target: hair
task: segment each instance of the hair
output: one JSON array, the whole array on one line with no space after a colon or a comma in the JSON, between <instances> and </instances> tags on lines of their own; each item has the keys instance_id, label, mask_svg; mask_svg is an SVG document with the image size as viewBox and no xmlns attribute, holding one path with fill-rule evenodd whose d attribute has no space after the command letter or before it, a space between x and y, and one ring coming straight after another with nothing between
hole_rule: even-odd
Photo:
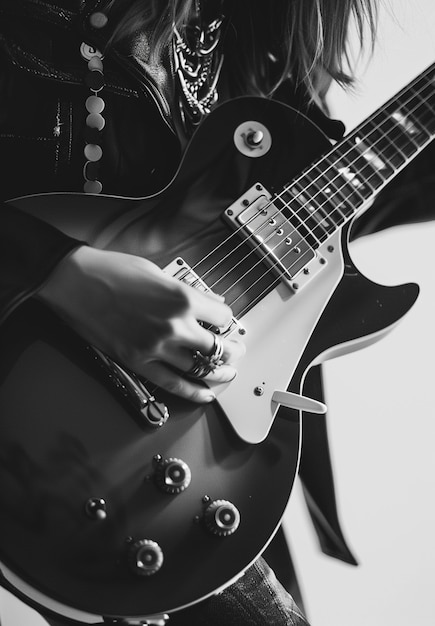
<instances>
[{"instance_id":1,"label":"hair","mask_svg":"<svg viewBox=\"0 0 435 626\"><path fill-rule=\"evenodd\" d=\"M271 96L284 80L291 77L297 87L303 87L312 99L317 99L324 84L334 80L346 87L354 82L348 37L349 26L353 19L361 49L366 41L367 30L372 47L375 39L377 15L377 0L251 0L232 0L227 3L230 13L230 27L227 31L224 44L231 52L234 74L232 81L237 84L238 91L267 96ZM143 28L152 28L151 48L158 56L171 40L174 24L181 33L194 15L197 0L107 0L105 8L116 16L116 26L107 45L115 45L129 38ZM211 0L203 0L204 4Z\"/></svg>"}]
</instances>

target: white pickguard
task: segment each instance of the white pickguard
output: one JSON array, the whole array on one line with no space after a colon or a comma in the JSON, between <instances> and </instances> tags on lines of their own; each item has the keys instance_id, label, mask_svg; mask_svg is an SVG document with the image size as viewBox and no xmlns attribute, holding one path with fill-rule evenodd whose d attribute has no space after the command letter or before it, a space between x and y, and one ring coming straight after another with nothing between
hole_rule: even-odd
<instances>
[{"instance_id":1,"label":"white pickguard","mask_svg":"<svg viewBox=\"0 0 435 626\"><path fill-rule=\"evenodd\" d=\"M264 298L241 319L246 332L244 339L247 349L245 357L238 364L238 376L229 384L212 386L221 406L238 435L248 443L259 443L266 438L272 425L278 406L272 399L275 390L286 390L313 331L324 309L331 297L344 272L344 262L341 249L340 231L328 241L328 246L333 246L335 252L329 253L320 248L319 253L328 257L328 262L324 269L300 292L293 293L282 283ZM257 395L254 390L260 386L264 391L262 395Z\"/></svg>"}]
</instances>

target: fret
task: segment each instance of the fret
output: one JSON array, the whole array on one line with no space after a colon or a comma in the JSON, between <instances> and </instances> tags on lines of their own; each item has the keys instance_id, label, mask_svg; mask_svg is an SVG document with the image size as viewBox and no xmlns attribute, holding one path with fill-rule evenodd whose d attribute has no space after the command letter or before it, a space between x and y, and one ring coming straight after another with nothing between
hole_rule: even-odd
<instances>
[{"instance_id":1,"label":"fret","mask_svg":"<svg viewBox=\"0 0 435 626\"><path fill-rule=\"evenodd\" d=\"M435 132L435 101L431 103L431 94L433 97L433 85L428 84L417 92L414 93L418 102L415 113L426 129L431 133Z\"/></svg>"},{"instance_id":2,"label":"fret","mask_svg":"<svg viewBox=\"0 0 435 626\"><path fill-rule=\"evenodd\" d=\"M418 148L415 142L409 136L406 130L403 116L399 116L395 110L391 111L387 109L374 116L373 120L378 126L378 131L382 136L376 146L382 150L384 156L392 165L394 169L398 169L404 165L407 161L409 156L413 155Z\"/></svg>"},{"instance_id":3,"label":"fret","mask_svg":"<svg viewBox=\"0 0 435 626\"><path fill-rule=\"evenodd\" d=\"M317 247L350 218L387 183L435 137L435 65L429 68L347 136L298 179L286 186L279 196L283 212L287 210L291 223L307 241L310 246Z\"/></svg>"},{"instance_id":4,"label":"fret","mask_svg":"<svg viewBox=\"0 0 435 626\"><path fill-rule=\"evenodd\" d=\"M316 186L321 190L320 193L324 199L324 203L328 208L328 212L337 226L341 225L347 217L353 214L353 210L348 203L343 191L340 187L340 181L336 181L331 177L329 177L329 172L323 174L316 170Z\"/></svg>"},{"instance_id":5,"label":"fret","mask_svg":"<svg viewBox=\"0 0 435 626\"><path fill-rule=\"evenodd\" d=\"M435 129L435 71L432 69L422 75L417 79L407 88L391 103L390 108L394 105L398 113L397 118L399 122L401 122L404 129L409 135L414 137L414 140L420 147ZM407 116L404 111L408 112ZM402 120L399 119L401 114Z\"/></svg>"},{"instance_id":6,"label":"fret","mask_svg":"<svg viewBox=\"0 0 435 626\"><path fill-rule=\"evenodd\" d=\"M335 168L338 174L332 175L329 171L328 178L343 197L344 201L343 207L351 206L354 212L361 204L361 198L369 199L376 191L393 177L432 137L431 133L435 133L435 68L431 70L417 80L373 115L340 144L336 146L324 160L324 165Z\"/></svg>"},{"instance_id":7,"label":"fret","mask_svg":"<svg viewBox=\"0 0 435 626\"><path fill-rule=\"evenodd\" d=\"M412 88L420 99L424 116L423 123L426 125L430 132L435 132L435 70L431 70L426 75L422 76Z\"/></svg>"},{"instance_id":8,"label":"fret","mask_svg":"<svg viewBox=\"0 0 435 626\"><path fill-rule=\"evenodd\" d=\"M339 226L348 218L354 215L355 205L360 205L362 202L361 195L356 193L354 188L344 179L338 175L333 166L330 173L328 169L328 176L324 175L318 177L323 187L324 194L328 197L330 204L334 206L334 219Z\"/></svg>"},{"instance_id":9,"label":"fret","mask_svg":"<svg viewBox=\"0 0 435 626\"><path fill-rule=\"evenodd\" d=\"M382 126L391 137L391 141L400 153L405 156L405 161L416 153L419 147L419 143L413 138L413 124L402 112L397 109L397 106L392 105L386 108L387 116Z\"/></svg>"},{"instance_id":10,"label":"fret","mask_svg":"<svg viewBox=\"0 0 435 626\"><path fill-rule=\"evenodd\" d=\"M355 188L355 180L351 181L347 180L345 175L340 175L335 167L330 167L325 171L318 169L314 169L305 174L302 178L290 185L285 193L280 195L290 204L292 209L296 207L296 214L299 220L317 241L309 242L313 245L324 241L355 212L355 207L361 205L364 199Z\"/></svg>"},{"instance_id":11,"label":"fret","mask_svg":"<svg viewBox=\"0 0 435 626\"><path fill-rule=\"evenodd\" d=\"M293 185L288 187L274 199L274 203L287 218L294 228L298 230L311 247L315 248L322 242L328 238L329 233L323 221L323 217L317 213L314 205L310 202L308 197L305 193L301 193L299 189Z\"/></svg>"},{"instance_id":12,"label":"fret","mask_svg":"<svg viewBox=\"0 0 435 626\"><path fill-rule=\"evenodd\" d=\"M424 95L426 90L429 95L430 89L428 85L426 89L420 91L415 94L419 100L419 104L417 112L419 118L423 124L426 129L431 133L435 132L435 103L432 105L429 99Z\"/></svg>"},{"instance_id":13,"label":"fret","mask_svg":"<svg viewBox=\"0 0 435 626\"><path fill-rule=\"evenodd\" d=\"M345 155L340 157L339 164L340 172L345 167L347 162L351 172L358 172L357 179L353 181L352 188L348 183L342 187L342 191L345 196L349 198L353 205L358 201L358 196L363 198L364 200L370 197L376 189L384 183L384 179L371 162L364 158L360 150L355 149L351 141ZM338 150L338 155L341 153Z\"/></svg>"},{"instance_id":14,"label":"fret","mask_svg":"<svg viewBox=\"0 0 435 626\"><path fill-rule=\"evenodd\" d=\"M330 202L328 196L324 192L320 183L317 179L317 173L315 170L311 173L314 179L310 180L309 174L306 174L303 179L294 184L291 189L298 192L300 198L306 198L310 208L312 217L318 221L326 233L330 234L334 232L338 226L344 222L343 216L338 212L335 204Z\"/></svg>"},{"instance_id":15,"label":"fret","mask_svg":"<svg viewBox=\"0 0 435 626\"><path fill-rule=\"evenodd\" d=\"M406 159L400 151L398 151L384 130L382 124L385 120L383 113L379 113L366 123L363 129L364 133L359 133L355 135L354 141L356 148L361 154L362 158L372 167L373 171L366 181L370 185L370 179L376 174L383 180L387 179L399 168L405 163Z\"/></svg>"},{"instance_id":16,"label":"fret","mask_svg":"<svg viewBox=\"0 0 435 626\"><path fill-rule=\"evenodd\" d=\"M324 173L320 169L312 171L311 175L313 179L309 184L308 190L317 198L319 209L329 216L330 220L336 226L340 226L353 211L346 202L343 202L346 198L342 188L343 184L342 180L335 180L334 177L336 173L334 169L328 170ZM305 177L309 179L309 172Z\"/></svg>"},{"instance_id":17,"label":"fret","mask_svg":"<svg viewBox=\"0 0 435 626\"><path fill-rule=\"evenodd\" d=\"M425 144L430 137L430 133L424 124L424 118L423 114L425 111L421 101L417 94L411 88L406 92L398 96L396 101L397 111L397 115L404 115L405 125L407 131L414 141L420 146Z\"/></svg>"},{"instance_id":18,"label":"fret","mask_svg":"<svg viewBox=\"0 0 435 626\"><path fill-rule=\"evenodd\" d=\"M360 149L357 149L353 138L336 147L327 159L331 167L332 171L330 177L340 191L344 199L348 201L352 207L359 206L368 198L373 194L373 190L382 184L383 180L371 161L364 158Z\"/></svg>"}]
</instances>

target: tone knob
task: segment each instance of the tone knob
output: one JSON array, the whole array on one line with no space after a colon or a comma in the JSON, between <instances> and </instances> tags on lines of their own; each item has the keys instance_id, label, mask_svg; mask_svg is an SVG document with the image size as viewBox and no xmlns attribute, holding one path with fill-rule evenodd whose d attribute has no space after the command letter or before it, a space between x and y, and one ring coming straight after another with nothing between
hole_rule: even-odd
<instances>
[{"instance_id":1,"label":"tone knob","mask_svg":"<svg viewBox=\"0 0 435 626\"><path fill-rule=\"evenodd\" d=\"M228 501L224 500L215 500L208 505L204 513L204 519L207 530L213 534L220 536L227 536L233 534L238 528L240 521L240 514L235 505Z\"/></svg>"},{"instance_id":2,"label":"tone knob","mask_svg":"<svg viewBox=\"0 0 435 626\"><path fill-rule=\"evenodd\" d=\"M163 563L163 553L159 545L154 541L147 539L141 539L130 546L128 557L130 568L135 574L142 576L150 576L159 571Z\"/></svg>"},{"instance_id":3,"label":"tone knob","mask_svg":"<svg viewBox=\"0 0 435 626\"><path fill-rule=\"evenodd\" d=\"M155 474L156 485L163 491L169 494L177 494L182 492L189 486L191 479L191 472L189 467L182 459L172 458L163 459L159 454L154 459L156 467Z\"/></svg>"}]
</instances>

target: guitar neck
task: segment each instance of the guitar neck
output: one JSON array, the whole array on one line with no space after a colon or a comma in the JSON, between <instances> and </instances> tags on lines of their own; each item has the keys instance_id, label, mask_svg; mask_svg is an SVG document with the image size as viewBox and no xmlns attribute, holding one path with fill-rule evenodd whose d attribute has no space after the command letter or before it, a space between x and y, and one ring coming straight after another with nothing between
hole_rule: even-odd
<instances>
[{"instance_id":1,"label":"guitar neck","mask_svg":"<svg viewBox=\"0 0 435 626\"><path fill-rule=\"evenodd\" d=\"M432 65L356 128L317 162L305 171L299 178L288 185L278 197L284 207L289 208L313 247L317 247L357 214L369 206L375 196L435 137L435 65Z\"/></svg>"}]
</instances>

